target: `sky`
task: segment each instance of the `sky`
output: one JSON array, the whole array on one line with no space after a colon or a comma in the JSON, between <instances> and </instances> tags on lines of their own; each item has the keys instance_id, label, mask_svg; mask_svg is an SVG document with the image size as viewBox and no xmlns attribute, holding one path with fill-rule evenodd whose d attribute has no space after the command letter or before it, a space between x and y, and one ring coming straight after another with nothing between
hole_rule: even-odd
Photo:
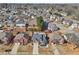
<instances>
[{"instance_id":1,"label":"sky","mask_svg":"<svg viewBox=\"0 0 79 59\"><path fill-rule=\"evenodd\" d=\"M79 0L0 0L0 3L79 3Z\"/></svg>"}]
</instances>

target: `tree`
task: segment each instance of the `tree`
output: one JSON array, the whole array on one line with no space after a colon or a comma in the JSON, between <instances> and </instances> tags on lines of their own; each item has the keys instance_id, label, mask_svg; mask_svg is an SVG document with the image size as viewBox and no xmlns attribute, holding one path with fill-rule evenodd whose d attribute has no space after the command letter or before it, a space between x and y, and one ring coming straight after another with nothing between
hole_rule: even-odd
<instances>
[{"instance_id":1,"label":"tree","mask_svg":"<svg viewBox=\"0 0 79 59\"><path fill-rule=\"evenodd\" d=\"M36 10L37 10L37 7L32 7Z\"/></svg>"},{"instance_id":2,"label":"tree","mask_svg":"<svg viewBox=\"0 0 79 59\"><path fill-rule=\"evenodd\" d=\"M62 17L62 15L58 13L53 13L56 15L60 17Z\"/></svg>"},{"instance_id":3,"label":"tree","mask_svg":"<svg viewBox=\"0 0 79 59\"><path fill-rule=\"evenodd\" d=\"M40 30L42 30L44 25L44 21L42 16L38 17L37 18L37 26L38 26Z\"/></svg>"}]
</instances>

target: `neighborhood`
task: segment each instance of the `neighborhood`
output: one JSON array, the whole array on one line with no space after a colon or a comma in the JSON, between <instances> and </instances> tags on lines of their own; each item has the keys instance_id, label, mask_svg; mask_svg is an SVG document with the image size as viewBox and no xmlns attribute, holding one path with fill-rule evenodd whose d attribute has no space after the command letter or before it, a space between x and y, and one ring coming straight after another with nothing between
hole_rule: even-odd
<instances>
[{"instance_id":1,"label":"neighborhood","mask_svg":"<svg viewBox=\"0 0 79 59\"><path fill-rule=\"evenodd\" d=\"M73 13L78 11L73 11L78 9L79 11L79 6L67 5L59 4L61 5L51 4L5 4L7 3L3 4L4 3L0 4L0 52L3 54L50 54L48 55L53 54L51 55L56 54L79 54L79 20L75 13ZM65 46L70 46L66 48ZM70 48L69 49L69 50L66 49ZM66 9L69 8L68 10ZM57 50L56 52L54 51ZM55 46L55 50L54 48ZM59 52L58 50L59 48ZM36 49L38 50L35 50Z\"/></svg>"}]
</instances>

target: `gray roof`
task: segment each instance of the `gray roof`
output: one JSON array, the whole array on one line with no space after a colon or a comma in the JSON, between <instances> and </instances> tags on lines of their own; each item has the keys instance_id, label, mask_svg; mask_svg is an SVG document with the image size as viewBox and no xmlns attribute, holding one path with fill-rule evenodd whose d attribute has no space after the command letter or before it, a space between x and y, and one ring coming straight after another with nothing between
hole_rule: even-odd
<instances>
[{"instance_id":1,"label":"gray roof","mask_svg":"<svg viewBox=\"0 0 79 59\"><path fill-rule=\"evenodd\" d=\"M51 27L56 27L56 25L52 23L49 23L48 26Z\"/></svg>"},{"instance_id":2,"label":"gray roof","mask_svg":"<svg viewBox=\"0 0 79 59\"><path fill-rule=\"evenodd\" d=\"M0 32L0 40L7 34L4 32Z\"/></svg>"},{"instance_id":3,"label":"gray roof","mask_svg":"<svg viewBox=\"0 0 79 59\"><path fill-rule=\"evenodd\" d=\"M7 24L13 24L13 23L10 19L9 21L8 19Z\"/></svg>"},{"instance_id":4,"label":"gray roof","mask_svg":"<svg viewBox=\"0 0 79 59\"><path fill-rule=\"evenodd\" d=\"M42 43L47 43L47 39L45 35L37 33L35 34L33 34L32 39L34 41L36 41Z\"/></svg>"},{"instance_id":5,"label":"gray roof","mask_svg":"<svg viewBox=\"0 0 79 59\"><path fill-rule=\"evenodd\" d=\"M14 18L14 17L12 15L7 18L11 20Z\"/></svg>"},{"instance_id":6,"label":"gray roof","mask_svg":"<svg viewBox=\"0 0 79 59\"><path fill-rule=\"evenodd\" d=\"M61 39L63 37L60 35L55 33L55 34L52 35L52 39Z\"/></svg>"},{"instance_id":7,"label":"gray roof","mask_svg":"<svg viewBox=\"0 0 79 59\"><path fill-rule=\"evenodd\" d=\"M29 25L37 25L36 19L32 20L29 21Z\"/></svg>"},{"instance_id":8,"label":"gray roof","mask_svg":"<svg viewBox=\"0 0 79 59\"><path fill-rule=\"evenodd\" d=\"M66 20L62 20L66 23L72 24L73 22L74 21L70 20L64 19Z\"/></svg>"},{"instance_id":9,"label":"gray roof","mask_svg":"<svg viewBox=\"0 0 79 59\"><path fill-rule=\"evenodd\" d=\"M67 33L69 34L65 34L68 39L68 41L75 44L75 46L76 44L78 48L79 46L79 37L76 36L75 33Z\"/></svg>"},{"instance_id":10,"label":"gray roof","mask_svg":"<svg viewBox=\"0 0 79 59\"><path fill-rule=\"evenodd\" d=\"M3 22L0 22L0 24L3 24Z\"/></svg>"},{"instance_id":11,"label":"gray roof","mask_svg":"<svg viewBox=\"0 0 79 59\"><path fill-rule=\"evenodd\" d=\"M24 35L25 34L19 34L15 36L17 37L13 38L16 40L17 38L17 40L22 38Z\"/></svg>"},{"instance_id":12,"label":"gray roof","mask_svg":"<svg viewBox=\"0 0 79 59\"><path fill-rule=\"evenodd\" d=\"M15 22L18 24L26 24L26 23L23 19L19 19Z\"/></svg>"},{"instance_id":13,"label":"gray roof","mask_svg":"<svg viewBox=\"0 0 79 59\"><path fill-rule=\"evenodd\" d=\"M59 28L55 25L57 24L50 23L49 22L48 27L52 29L53 31L58 29Z\"/></svg>"},{"instance_id":14,"label":"gray roof","mask_svg":"<svg viewBox=\"0 0 79 59\"><path fill-rule=\"evenodd\" d=\"M73 33L66 33L68 34L64 34L66 35L68 39L77 39L77 36Z\"/></svg>"}]
</instances>

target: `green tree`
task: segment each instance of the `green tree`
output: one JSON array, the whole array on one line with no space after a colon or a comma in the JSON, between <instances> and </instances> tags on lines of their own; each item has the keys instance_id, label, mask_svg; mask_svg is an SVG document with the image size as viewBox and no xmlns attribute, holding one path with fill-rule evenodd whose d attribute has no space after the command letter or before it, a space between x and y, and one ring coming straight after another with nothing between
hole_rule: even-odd
<instances>
[{"instance_id":1,"label":"green tree","mask_svg":"<svg viewBox=\"0 0 79 59\"><path fill-rule=\"evenodd\" d=\"M37 26L38 26L40 30L42 30L44 25L44 21L42 16L38 17L37 18Z\"/></svg>"},{"instance_id":2,"label":"green tree","mask_svg":"<svg viewBox=\"0 0 79 59\"><path fill-rule=\"evenodd\" d=\"M33 7L33 8L37 10L37 7Z\"/></svg>"}]
</instances>

